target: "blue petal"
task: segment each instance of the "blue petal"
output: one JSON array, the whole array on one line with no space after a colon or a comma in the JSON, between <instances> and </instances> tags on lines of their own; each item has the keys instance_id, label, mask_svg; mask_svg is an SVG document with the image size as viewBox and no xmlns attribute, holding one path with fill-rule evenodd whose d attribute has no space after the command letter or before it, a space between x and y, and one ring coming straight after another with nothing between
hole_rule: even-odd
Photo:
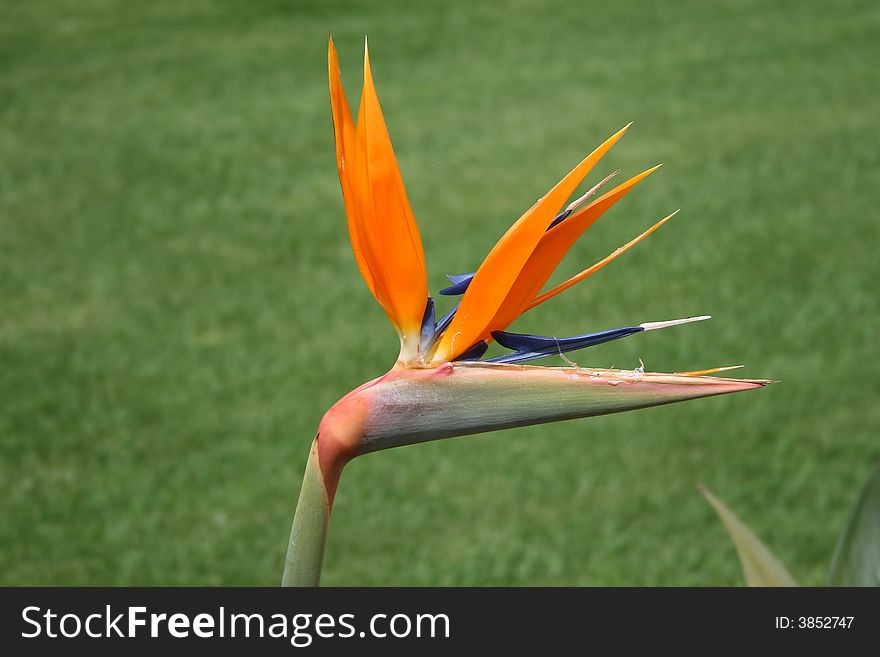
<instances>
[{"instance_id":1,"label":"blue petal","mask_svg":"<svg viewBox=\"0 0 880 657\"><path fill-rule=\"evenodd\" d=\"M470 273L462 274L453 274L445 276L451 283L456 284L464 282L470 280L475 276L475 271Z\"/></svg>"},{"instance_id":2,"label":"blue petal","mask_svg":"<svg viewBox=\"0 0 880 657\"><path fill-rule=\"evenodd\" d=\"M453 275L447 275L447 277L452 284L452 285L440 290L440 294L447 296L455 296L464 294L473 278L475 276L475 272L470 272L472 273Z\"/></svg>"},{"instance_id":3,"label":"blue petal","mask_svg":"<svg viewBox=\"0 0 880 657\"><path fill-rule=\"evenodd\" d=\"M572 212L570 209L566 209L555 217L549 226L547 230L549 230L566 219Z\"/></svg>"},{"instance_id":4,"label":"blue petal","mask_svg":"<svg viewBox=\"0 0 880 657\"><path fill-rule=\"evenodd\" d=\"M486 362L511 363L520 362L576 350L619 339L644 330L641 326L633 326L564 338L558 338L496 331L492 332L492 337L502 346L515 352L490 359Z\"/></svg>"},{"instance_id":5,"label":"blue petal","mask_svg":"<svg viewBox=\"0 0 880 657\"><path fill-rule=\"evenodd\" d=\"M436 324L434 332L435 336L439 336L449 326L459 307L460 301L442 317Z\"/></svg>"},{"instance_id":6,"label":"blue petal","mask_svg":"<svg viewBox=\"0 0 880 657\"><path fill-rule=\"evenodd\" d=\"M482 355L488 350L488 343L485 341L479 341L459 356L454 359L456 361L479 360Z\"/></svg>"},{"instance_id":7,"label":"blue petal","mask_svg":"<svg viewBox=\"0 0 880 657\"><path fill-rule=\"evenodd\" d=\"M435 304L433 298L429 295L427 302L422 321L420 335L420 352L424 353L429 350L434 341L435 333Z\"/></svg>"}]
</instances>

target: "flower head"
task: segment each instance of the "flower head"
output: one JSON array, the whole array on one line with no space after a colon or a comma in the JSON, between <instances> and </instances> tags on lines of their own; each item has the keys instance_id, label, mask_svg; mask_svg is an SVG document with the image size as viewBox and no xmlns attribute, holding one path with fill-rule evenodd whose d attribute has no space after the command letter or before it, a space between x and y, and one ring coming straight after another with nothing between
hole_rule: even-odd
<instances>
[{"instance_id":1,"label":"flower head","mask_svg":"<svg viewBox=\"0 0 880 657\"><path fill-rule=\"evenodd\" d=\"M628 125L607 139L520 217L498 241L474 273L448 276L451 285L439 293L462 298L445 317L435 319L433 298L428 293L425 261L420 234L408 201L374 85L368 52L365 47L363 91L355 124L343 89L336 50L331 38L328 55L330 91L337 160L352 247L363 278L400 336L401 349L394 369L345 396L325 417L320 434L341 453L351 455L418 441L569 418L601 414L760 387L767 381L704 377L731 367L673 374L577 367L548 368L521 365L528 360L572 351L647 331L703 320L709 316L654 322L562 338L505 332L516 318L589 276L652 233L672 217L668 216L599 262L546 292L541 290L567 251L587 228L658 167L652 167L600 195L599 189L617 174L613 173L571 203L565 204L588 173L627 131ZM491 340L511 352L481 361Z\"/></svg>"},{"instance_id":2,"label":"flower head","mask_svg":"<svg viewBox=\"0 0 880 657\"><path fill-rule=\"evenodd\" d=\"M628 129L628 125L607 139L520 217L498 241L475 272L449 276L451 285L439 292L462 299L438 321L429 291L421 238L405 190L376 93L368 54L365 50L363 89L356 124L341 84L337 55L331 38L328 54L331 102L337 162L352 248L362 277L398 333L401 347L393 369L345 395L324 415L311 452L294 521L284 579L285 583L318 583L327 522L339 477L346 462L357 455L397 446L500 429L605 414L761 387L768 381L707 377L726 368L671 374L581 367L568 360L570 367L537 367L523 362L569 352L642 332L708 319L704 316L636 325L563 338L506 332L516 318L596 272L664 224L671 214L605 258L560 285L541 291L572 244L605 212L658 167L652 167L600 195L598 191L616 175L616 171L566 206L579 184ZM492 341L510 352L481 361Z\"/></svg>"},{"instance_id":3,"label":"flower head","mask_svg":"<svg viewBox=\"0 0 880 657\"><path fill-rule=\"evenodd\" d=\"M330 93L338 168L354 255L363 278L401 338L397 369L436 368L448 362L517 363L599 344L637 333L707 319L703 316L660 322L645 322L638 325L564 338L509 333L504 330L519 316L587 278L659 228L674 215L675 211L599 262L549 290L541 291L564 256L585 230L640 182L660 167L655 165L598 196L598 191L618 173L612 173L573 202L564 205L585 177L625 133L629 124L608 138L520 217L498 241L474 273L447 276L452 284L439 293L462 298L442 319L435 319L433 299L428 292L425 260L420 234L408 201L374 85L368 50L364 58L364 85L356 124L351 113L341 82L337 54L331 38L329 48ZM492 340L513 352L480 362ZM708 374L725 368L688 374Z\"/></svg>"}]
</instances>

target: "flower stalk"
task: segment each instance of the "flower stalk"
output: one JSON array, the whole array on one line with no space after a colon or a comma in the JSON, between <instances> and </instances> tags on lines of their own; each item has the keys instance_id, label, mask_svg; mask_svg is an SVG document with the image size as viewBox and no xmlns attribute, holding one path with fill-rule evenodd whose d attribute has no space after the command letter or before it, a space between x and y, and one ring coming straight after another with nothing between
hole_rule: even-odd
<instances>
[{"instance_id":1,"label":"flower stalk","mask_svg":"<svg viewBox=\"0 0 880 657\"><path fill-rule=\"evenodd\" d=\"M329 519L338 482L344 465L355 456L404 445L516 427L613 413L762 387L768 381L731 379L675 374L573 367L556 368L488 363L448 363L442 367L427 369L396 368L346 395L325 414L311 448L293 523L283 577L283 586L318 586Z\"/></svg>"},{"instance_id":2,"label":"flower stalk","mask_svg":"<svg viewBox=\"0 0 880 657\"><path fill-rule=\"evenodd\" d=\"M303 477L302 485L294 516L282 579L282 587L300 586L319 586L323 561L327 531L332 503L319 464L317 442L317 437L312 444Z\"/></svg>"}]
</instances>

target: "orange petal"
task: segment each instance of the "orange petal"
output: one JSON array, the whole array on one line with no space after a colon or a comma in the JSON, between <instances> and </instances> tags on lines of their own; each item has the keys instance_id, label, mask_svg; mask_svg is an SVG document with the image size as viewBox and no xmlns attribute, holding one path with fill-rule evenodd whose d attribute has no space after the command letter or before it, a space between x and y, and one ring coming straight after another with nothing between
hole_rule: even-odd
<instances>
[{"instance_id":1,"label":"orange petal","mask_svg":"<svg viewBox=\"0 0 880 657\"><path fill-rule=\"evenodd\" d=\"M544 196L540 199L503 235L483 261L463 297L457 313L441 339L432 361L436 363L452 359L466 350L478 340L486 331L536 247L545 234L548 226L561 206L591 169L628 129L628 125L608 139L588 156Z\"/></svg>"},{"instance_id":2,"label":"orange petal","mask_svg":"<svg viewBox=\"0 0 880 657\"><path fill-rule=\"evenodd\" d=\"M417 347L419 330L428 295L426 269L420 235L409 204L379 103L371 73L368 53L365 49L364 86L356 127L341 84L337 53L331 38L328 49L330 92L338 167L346 210L350 239L359 269L368 286L405 342L403 351L412 357L412 349Z\"/></svg>"},{"instance_id":3,"label":"orange petal","mask_svg":"<svg viewBox=\"0 0 880 657\"><path fill-rule=\"evenodd\" d=\"M414 331L417 338L428 295L426 267L420 234L410 207L376 92L372 76L368 52L365 47L363 95L357 130L362 130L365 170L362 174L368 181L368 193L361 200L373 203L365 218L372 263L382 270L380 295L387 298L394 310L398 327L407 334Z\"/></svg>"},{"instance_id":4,"label":"orange petal","mask_svg":"<svg viewBox=\"0 0 880 657\"><path fill-rule=\"evenodd\" d=\"M621 184L569 217L558 225L546 232L523 268L500 308L479 339L485 339L493 330L502 330L515 320L530 304L550 277L566 253L582 233L634 186L659 167L654 167Z\"/></svg>"},{"instance_id":5,"label":"orange petal","mask_svg":"<svg viewBox=\"0 0 880 657\"><path fill-rule=\"evenodd\" d=\"M355 223L358 243L365 261L374 277L374 295L402 339L405 333L393 300L389 293L389 286L386 279L389 275L390 264L381 259L381 242L378 233L379 222L374 203L370 176L364 124L366 113L364 109L365 100L362 94L355 134L355 144L353 150L354 166L350 167L350 188L353 194L356 218Z\"/></svg>"},{"instance_id":6,"label":"orange petal","mask_svg":"<svg viewBox=\"0 0 880 657\"><path fill-rule=\"evenodd\" d=\"M334 43L331 36L328 46L328 62L331 106L336 150L337 164L346 212L350 240L357 265L371 292L378 299L376 291L375 277L366 258L363 247L362 227L352 185L356 143L355 127L341 80L338 58Z\"/></svg>"},{"instance_id":7,"label":"orange petal","mask_svg":"<svg viewBox=\"0 0 880 657\"><path fill-rule=\"evenodd\" d=\"M536 298L527 306L526 311L531 309L562 292L591 275L612 261L651 234L673 217L679 211L677 210L655 224L635 238L617 249L615 251L593 265L548 291L540 295Z\"/></svg>"},{"instance_id":8,"label":"orange petal","mask_svg":"<svg viewBox=\"0 0 880 657\"><path fill-rule=\"evenodd\" d=\"M725 366L696 371L682 372L675 373L675 375L682 376L697 377L741 368L744 366L742 365L736 365L734 366Z\"/></svg>"}]
</instances>

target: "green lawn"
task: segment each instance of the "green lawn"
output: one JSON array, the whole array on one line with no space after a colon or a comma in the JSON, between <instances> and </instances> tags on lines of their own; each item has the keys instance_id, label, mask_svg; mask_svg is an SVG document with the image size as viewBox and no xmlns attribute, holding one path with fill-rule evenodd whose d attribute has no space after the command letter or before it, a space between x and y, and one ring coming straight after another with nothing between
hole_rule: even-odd
<instances>
[{"instance_id":1,"label":"green lawn","mask_svg":"<svg viewBox=\"0 0 880 657\"><path fill-rule=\"evenodd\" d=\"M694 488L703 481L742 516L805 584L821 584L837 534L858 487L880 455L880 257L880 6L875 2L578 2L438 3L1 1L0 20L0 584L272 585L279 582L289 525L309 444L323 411L346 391L388 369L396 354L396 337L360 279L349 247L333 152L326 81L326 35L335 35L349 96L358 98L363 36L368 34L379 93L426 246L432 289L442 286L445 274L471 270L513 220L587 152L630 120L636 124L590 180L620 167L626 175L661 161L667 164L585 235L564 262L560 277L589 265L677 207L681 215L613 265L515 324L513 330L565 335L700 313L713 314L713 322L642 335L573 356L581 364L673 371L745 362L742 375L783 380L762 391L619 415L433 443L370 455L353 463L340 484L322 581L329 585L730 585L742 582L737 559L719 521Z\"/></svg>"}]
</instances>

